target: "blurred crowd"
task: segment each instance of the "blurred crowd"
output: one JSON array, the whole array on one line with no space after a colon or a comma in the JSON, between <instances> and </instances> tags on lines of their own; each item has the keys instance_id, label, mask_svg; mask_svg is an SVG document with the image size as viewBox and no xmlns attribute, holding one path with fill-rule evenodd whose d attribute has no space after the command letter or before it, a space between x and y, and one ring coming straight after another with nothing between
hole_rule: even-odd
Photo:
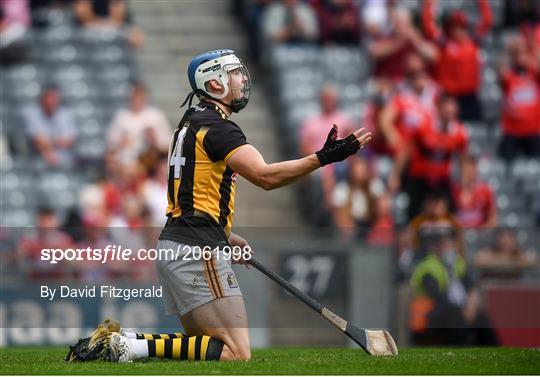
<instances>
[{"instance_id":1,"label":"blurred crowd","mask_svg":"<svg viewBox=\"0 0 540 377\"><path fill-rule=\"evenodd\" d=\"M317 199L307 205L322 204L323 211L306 211L313 215L310 221L319 226L334 226L343 243L361 240L372 246L397 246L398 280L410 283L413 292L410 326L417 344L453 343L458 344L497 344L488 319L480 305L477 279L518 279L539 266L533 244L519 245L516 228L505 228L497 213L497 192L477 174L482 155L470 148L470 132L489 124L497 144L494 160L502 160L509 175L517 158L540 161L540 2L523 0L499 2L502 6L497 36L506 35L495 55L497 70L493 79L502 95L500 109L485 109L480 97L485 59L483 47L487 39L494 46L494 25L493 2L486 0L466 1L477 8L473 15L457 6L453 8L443 1L343 0L236 1L250 35L252 56L263 63L281 46L326 48L336 46L358 48L366 53L371 67L369 82L370 96L361 119L353 120L339 103L347 82L330 82L324 79L319 98L321 112L305 118L299 124L298 151L301 156L312 154L323 144L330 126L337 123L341 138L360 126L369 128L374 136L370 146L344 163L325 167L320 174L305 180L302 192L303 198L310 189ZM467 251L466 233L472 230L492 241ZM404 202L404 216L396 217L395 202ZM390 160L387 174L380 174L380 160Z\"/></svg>"},{"instance_id":2,"label":"blurred crowd","mask_svg":"<svg viewBox=\"0 0 540 377\"><path fill-rule=\"evenodd\" d=\"M303 157L313 153L324 143L330 124L339 125L339 136L343 137L360 126L369 128L374 136L370 147L345 163L325 168L316 183L321 185L323 207L327 209L320 224L330 219L345 240L360 233L373 245L393 245L396 240L393 230L396 225L412 224L429 211L426 200L431 194L442 197L456 226L466 229L495 227L500 224L497 217L496 194L489 184L481 180L477 173L480 156L469 149L469 127L484 127L483 121L494 121L485 116L479 96L483 68L482 45L494 27L493 13L489 0L473 0L477 10L475 19L459 8L445 8L443 14L438 0L411 1L375 0L281 0L236 1L244 14L252 41L254 58L265 59L267 51L277 45L304 46L350 46L365 50L371 61L372 72L368 79L372 92L360 122L355 121L340 107L341 83L326 82L319 91L320 112L302 120L298 134L298 151ZM501 128L498 143L497 157L509 163L519 157L540 160L540 5L534 1L507 1L504 5L503 29L516 31L506 38L504 48L498 55L498 83L503 96L499 123ZM392 217L392 201L396 200L399 193L406 193L406 218L397 224ZM383 179L376 170L378 160L389 156L393 162L388 176Z\"/></svg>"},{"instance_id":3,"label":"blurred crowd","mask_svg":"<svg viewBox=\"0 0 540 377\"><path fill-rule=\"evenodd\" d=\"M476 20L460 9L446 9L438 23L436 15L441 13L440 2L433 0L415 2L419 8L407 8L407 1L377 0L331 0L313 1L287 0L279 1L259 0L250 2L243 10L256 48L252 52L265 57L263 49L271 49L273 45L330 45L355 46L366 51L371 61L372 73L369 78L373 92L360 122L355 122L340 107L341 86L327 82L320 91L320 113L304 120L300 126L298 152L304 156L313 153L324 143L329 125L338 124L341 138L359 126L367 127L374 133L370 148L341 166L330 167L320 176L324 194L323 202L340 231L346 236L355 231L354 223L361 228L378 223L392 225L387 202L400 191L408 194L406 224L423 211L425 200L430 193L436 192L444 196L450 212L463 228L486 228L498 226L497 214L493 189L477 175L479 157L469 150L469 127L483 127L482 121L491 121L484 116L479 94L483 64L481 48L493 27L493 14L488 0L474 0L478 16ZM497 156L510 163L517 157L540 159L540 5L533 1L505 2L505 28L515 28L515 33L508 37L498 59L498 82L503 95ZM385 183L374 170L377 159L389 156L395 162ZM393 244L393 239L383 237L385 245Z\"/></svg>"}]
</instances>

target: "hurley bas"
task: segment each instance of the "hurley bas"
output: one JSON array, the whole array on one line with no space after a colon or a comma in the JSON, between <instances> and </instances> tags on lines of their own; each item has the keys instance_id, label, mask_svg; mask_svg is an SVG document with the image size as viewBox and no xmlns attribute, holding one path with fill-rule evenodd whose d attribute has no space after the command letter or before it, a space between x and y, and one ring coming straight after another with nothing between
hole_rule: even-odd
<instances>
[{"instance_id":1,"label":"hurley bas","mask_svg":"<svg viewBox=\"0 0 540 377\"><path fill-rule=\"evenodd\" d=\"M132 298L149 298L162 297L162 286L152 286L149 288L116 288L115 286L107 285L96 286L96 285L77 288L69 287L71 286L62 285L58 288L52 288L42 285L40 288L40 294L41 298L46 298L51 301L56 297L63 298L93 298L97 297L104 298L121 298L126 301Z\"/></svg>"}]
</instances>

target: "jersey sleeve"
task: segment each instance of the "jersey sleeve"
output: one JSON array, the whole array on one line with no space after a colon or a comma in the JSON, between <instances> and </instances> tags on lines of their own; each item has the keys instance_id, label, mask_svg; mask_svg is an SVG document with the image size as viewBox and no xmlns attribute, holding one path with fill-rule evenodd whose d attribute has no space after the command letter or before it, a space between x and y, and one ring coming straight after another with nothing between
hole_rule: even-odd
<instances>
[{"instance_id":1,"label":"jersey sleeve","mask_svg":"<svg viewBox=\"0 0 540 377\"><path fill-rule=\"evenodd\" d=\"M243 132L239 126L229 121L225 121L212 125L206 135L204 141L204 147L210 159L214 162L228 159L234 150L243 145L247 144L246 138Z\"/></svg>"}]
</instances>

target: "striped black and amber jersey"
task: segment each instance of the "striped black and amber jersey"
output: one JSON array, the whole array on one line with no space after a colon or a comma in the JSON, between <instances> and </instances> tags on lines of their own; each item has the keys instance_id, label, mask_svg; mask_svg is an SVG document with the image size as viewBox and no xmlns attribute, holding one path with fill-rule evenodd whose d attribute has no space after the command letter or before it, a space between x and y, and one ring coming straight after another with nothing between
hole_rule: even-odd
<instances>
[{"instance_id":1,"label":"striped black and amber jersey","mask_svg":"<svg viewBox=\"0 0 540 377\"><path fill-rule=\"evenodd\" d=\"M167 239L191 245L214 246L226 244L231 230L234 207L236 173L227 165L227 161L237 148L247 143L245 135L238 125L229 120L226 114L213 103L203 101L189 108L184 115L173 135L169 151L168 196L167 221L159 239Z\"/></svg>"}]
</instances>

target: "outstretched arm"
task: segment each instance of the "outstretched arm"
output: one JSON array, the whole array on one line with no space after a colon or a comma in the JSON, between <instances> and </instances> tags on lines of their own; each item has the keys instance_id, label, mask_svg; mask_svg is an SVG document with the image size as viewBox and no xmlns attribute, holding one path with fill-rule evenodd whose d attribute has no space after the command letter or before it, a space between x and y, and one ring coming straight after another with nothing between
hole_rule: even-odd
<instances>
[{"instance_id":1,"label":"outstretched arm","mask_svg":"<svg viewBox=\"0 0 540 377\"><path fill-rule=\"evenodd\" d=\"M300 159L268 164L265 162L263 157L257 149L251 145L247 144L238 149L228 160L228 165L237 173L252 183L266 190L271 190L289 184L298 178L308 174L321 166L315 154Z\"/></svg>"},{"instance_id":2,"label":"outstretched arm","mask_svg":"<svg viewBox=\"0 0 540 377\"><path fill-rule=\"evenodd\" d=\"M248 144L242 146L237 149L228 160L227 163L233 170L252 183L266 190L270 190L290 184L299 178L308 174L325 164L340 161L355 153L358 149L368 143L371 137L371 133L362 128L349 136L348 138L340 140L336 139L337 129L333 128L323 149L315 154L299 159L267 164L258 150L254 147Z\"/></svg>"},{"instance_id":3,"label":"outstretched arm","mask_svg":"<svg viewBox=\"0 0 540 377\"><path fill-rule=\"evenodd\" d=\"M486 0L478 0L477 4L480 12L480 20L476 28L476 32L478 37L482 38L488 33L491 28L493 24L493 16L489 2Z\"/></svg>"},{"instance_id":4,"label":"outstretched arm","mask_svg":"<svg viewBox=\"0 0 540 377\"><path fill-rule=\"evenodd\" d=\"M424 0L422 8L422 22L424 31L428 39L434 40L438 40L441 36L441 32L438 26L435 21L435 14L434 16L435 11L436 1L434 0Z\"/></svg>"}]
</instances>

